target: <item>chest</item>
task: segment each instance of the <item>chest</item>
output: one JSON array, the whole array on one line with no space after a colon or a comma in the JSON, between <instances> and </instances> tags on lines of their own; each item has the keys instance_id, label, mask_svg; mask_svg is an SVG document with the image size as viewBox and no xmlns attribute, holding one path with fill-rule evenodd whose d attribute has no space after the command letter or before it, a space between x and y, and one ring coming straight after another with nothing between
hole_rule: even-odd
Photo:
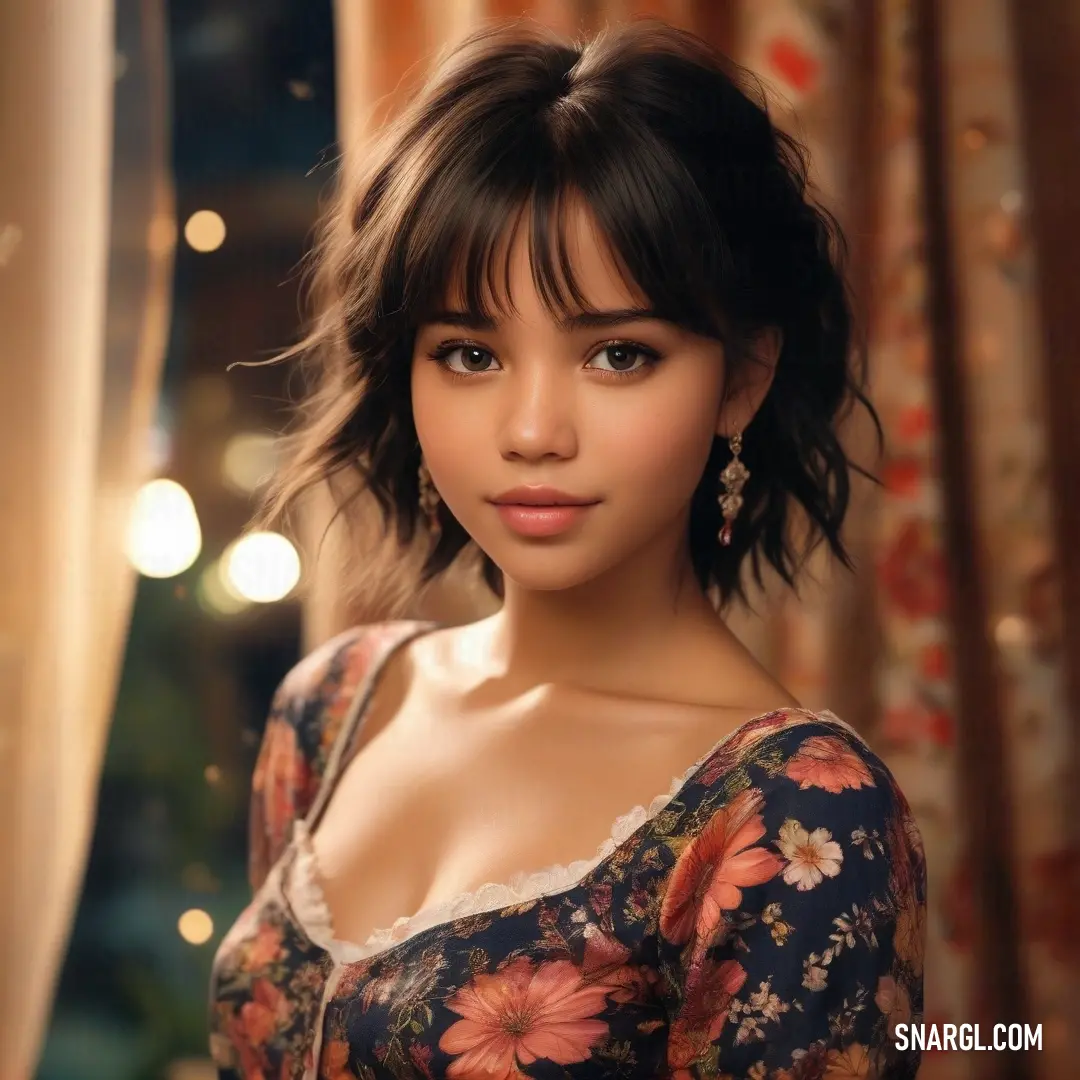
<instances>
[{"instance_id":1,"label":"chest","mask_svg":"<svg viewBox=\"0 0 1080 1080\"><path fill-rule=\"evenodd\" d=\"M713 739L698 717L672 717L647 708L609 715L569 696L536 694L507 706L461 715L435 714L421 705L401 708L366 741L343 769L312 838L325 901L338 939L359 942L402 919L471 895L488 884L502 885L522 875L594 858L622 817L667 792L673 780Z\"/></svg>"}]
</instances>

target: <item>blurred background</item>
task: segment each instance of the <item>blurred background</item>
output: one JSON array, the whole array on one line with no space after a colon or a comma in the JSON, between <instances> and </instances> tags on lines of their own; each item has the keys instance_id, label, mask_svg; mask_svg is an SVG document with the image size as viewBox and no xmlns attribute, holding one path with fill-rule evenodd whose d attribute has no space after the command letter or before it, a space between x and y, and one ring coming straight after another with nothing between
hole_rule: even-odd
<instances>
[{"instance_id":1,"label":"blurred background","mask_svg":"<svg viewBox=\"0 0 1080 1080\"><path fill-rule=\"evenodd\" d=\"M769 586L732 624L807 706L831 708L862 731L896 773L920 820L931 868L925 1019L937 1022L1040 1022L1044 1049L1026 1054L927 1053L922 1078L1077 1077L1080 856L1075 802L1080 711L1080 331L1080 199L1080 6L1068 0L305 0L4 0L0 4L0 840L0 1080L197 1080L214 1076L205 1051L208 967L220 937L246 903L246 803L256 748L274 687L301 654L346 626L388 615L377 598L346 603L338 569L346 538L331 529L318 564L312 543L244 531L297 385L287 366L225 368L265 358L298 336L303 261L322 199L364 134L390 116L432 52L486 17L526 14L570 33L641 14L656 14L705 36L771 84L775 119L809 144L819 195L846 227L874 398L887 430L880 486L860 485L847 532L859 565L853 575L817 562L799 600ZM449 579L417 601L412 614L466 620L492 604L465 581ZM320 538L330 517L318 495L307 508L306 535ZM846 437L865 450L871 433L853 424Z\"/></svg>"}]
</instances>

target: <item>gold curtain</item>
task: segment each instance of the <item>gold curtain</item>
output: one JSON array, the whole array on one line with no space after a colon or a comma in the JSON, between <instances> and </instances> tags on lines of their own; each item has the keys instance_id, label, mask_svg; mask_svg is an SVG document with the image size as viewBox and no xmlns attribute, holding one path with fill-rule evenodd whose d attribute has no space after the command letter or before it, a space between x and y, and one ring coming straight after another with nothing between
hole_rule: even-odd
<instances>
[{"instance_id":1,"label":"gold curtain","mask_svg":"<svg viewBox=\"0 0 1080 1080\"><path fill-rule=\"evenodd\" d=\"M164 177L163 100L151 88L164 86L160 9L150 2L133 3L142 36L123 73L114 48L115 10L111 0L39 0L0 6L0 335L3 380L0 389L0 758L0 881L0 1077L21 1080L32 1075L79 887L93 824L97 782L127 628L134 579L122 553L128 503L138 482L158 385L173 234L169 190ZM114 81L122 72L133 106L153 115L149 142L134 127L121 133L138 159L136 172L112 177ZM110 277L120 286L115 297L107 288ZM111 244L110 203L116 209Z\"/></svg>"}]
</instances>

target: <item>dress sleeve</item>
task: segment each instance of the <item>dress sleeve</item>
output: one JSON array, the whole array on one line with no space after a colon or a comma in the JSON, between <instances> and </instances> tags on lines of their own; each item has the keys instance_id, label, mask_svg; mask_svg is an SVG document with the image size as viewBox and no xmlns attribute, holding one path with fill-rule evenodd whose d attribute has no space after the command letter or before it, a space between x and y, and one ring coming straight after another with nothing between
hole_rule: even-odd
<instances>
[{"instance_id":1,"label":"dress sleeve","mask_svg":"<svg viewBox=\"0 0 1080 1080\"><path fill-rule=\"evenodd\" d=\"M257 891L289 842L294 821L307 815L318 793L331 752L361 674L362 657L357 656L364 632L358 628L336 637L312 652L285 676L273 698L253 773L249 822L249 878L253 891Z\"/></svg>"},{"instance_id":2,"label":"dress sleeve","mask_svg":"<svg viewBox=\"0 0 1080 1080\"><path fill-rule=\"evenodd\" d=\"M914 1078L919 1065L918 1052L897 1050L895 1025L921 1020L926 867L918 831L908 806L886 766L855 736L823 724L802 726L766 742L735 769L711 783L687 816L692 821L663 891L660 913L660 955L669 1021L668 1062L674 1080L708 1077L787 1080L797 1077L840 1076L895 1080Z\"/></svg>"}]
</instances>

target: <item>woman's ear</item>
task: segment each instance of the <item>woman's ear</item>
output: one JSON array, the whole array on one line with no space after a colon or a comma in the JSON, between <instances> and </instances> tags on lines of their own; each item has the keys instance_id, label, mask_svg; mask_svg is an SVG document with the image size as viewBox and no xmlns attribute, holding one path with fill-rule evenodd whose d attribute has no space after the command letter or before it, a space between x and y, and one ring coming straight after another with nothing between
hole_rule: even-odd
<instances>
[{"instance_id":1,"label":"woman's ear","mask_svg":"<svg viewBox=\"0 0 1080 1080\"><path fill-rule=\"evenodd\" d=\"M739 366L731 383L726 387L724 401L717 424L717 435L726 439L745 430L762 404L772 383L783 344L783 333L778 327L767 327L755 336L746 361Z\"/></svg>"}]
</instances>

